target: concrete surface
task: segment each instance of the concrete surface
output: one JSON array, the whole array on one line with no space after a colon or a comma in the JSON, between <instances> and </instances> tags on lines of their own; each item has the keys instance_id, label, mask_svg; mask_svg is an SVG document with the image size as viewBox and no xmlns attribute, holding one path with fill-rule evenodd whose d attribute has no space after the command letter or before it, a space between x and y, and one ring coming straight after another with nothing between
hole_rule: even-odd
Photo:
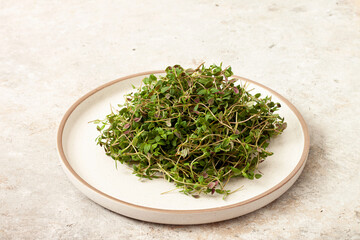
<instances>
[{"instance_id":1,"label":"concrete surface","mask_svg":"<svg viewBox=\"0 0 360 240\"><path fill-rule=\"evenodd\" d=\"M360 239L360 154L359 150L360 32L360 0L253 1L249 0L233 1L210 0L142 1L13 1L0 0L0 239L232 239ZM57 157L56 144L57 125L68 107L83 94L103 83L131 73L164 68L177 63L187 67L193 67L202 62L231 64L236 74L258 81L274 89L286 97L300 110L308 124L312 142L308 162L302 175L293 187L280 198L266 207L245 216L224 222L198 226L166 226L137 221L112 213L89 200L71 185L64 174Z\"/></svg>"}]
</instances>

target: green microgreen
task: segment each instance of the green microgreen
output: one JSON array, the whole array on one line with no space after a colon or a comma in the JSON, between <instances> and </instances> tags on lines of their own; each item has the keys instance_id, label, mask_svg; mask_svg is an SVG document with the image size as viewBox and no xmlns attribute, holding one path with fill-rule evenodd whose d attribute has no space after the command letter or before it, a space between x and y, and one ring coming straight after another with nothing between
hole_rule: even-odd
<instances>
[{"instance_id":1,"label":"green microgreen","mask_svg":"<svg viewBox=\"0 0 360 240\"><path fill-rule=\"evenodd\" d=\"M183 193L193 195L196 199L202 193L221 194L225 197L232 192L225 187L230 179L236 177L241 177L249 179L259 179L262 175L258 168L258 164L273 153L266 150L271 138L282 133L286 127L286 121L275 112L282 106L278 103L274 103L269 95L262 98L260 93L253 95L246 91L246 86L240 85L240 81L232 77L233 73L230 66L223 70L222 66L212 65L207 68L203 64L194 70L190 69L185 70L179 65L166 67L166 76L157 76L151 75L143 79L143 86L137 88L133 86L135 91L125 96L125 104L121 105L118 111L113 111L103 120L94 121L100 134L96 139L98 145L104 148L106 154L117 162L125 163L132 167L135 175L141 178L151 179L161 177L175 184Z\"/></svg>"}]
</instances>

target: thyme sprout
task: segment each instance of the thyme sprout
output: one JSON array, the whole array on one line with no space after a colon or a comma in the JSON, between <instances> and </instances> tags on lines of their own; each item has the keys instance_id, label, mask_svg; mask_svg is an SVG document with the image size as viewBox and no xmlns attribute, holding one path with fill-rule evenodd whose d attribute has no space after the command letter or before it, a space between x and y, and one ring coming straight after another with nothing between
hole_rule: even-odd
<instances>
[{"instance_id":1,"label":"thyme sprout","mask_svg":"<svg viewBox=\"0 0 360 240\"><path fill-rule=\"evenodd\" d=\"M239 81L232 77L233 73L230 66L223 70L222 66L212 65L208 68L201 64L198 68L186 70L178 65L166 68L166 75L158 77L151 75L143 79L144 84L133 92L125 96L125 105L119 105L119 111L112 112L103 120L95 120L100 135L96 138L97 144L104 148L106 154L117 162L125 163L132 167L135 175L141 178L151 179L161 177L175 184L180 191L198 198L202 194L221 194L225 197L232 192L225 187L231 178L240 177L251 179L259 179L262 175L257 166L266 158L274 153L266 150L271 138L282 133L286 127L286 121L275 112L282 106L272 101L270 96L261 97L260 93L253 95L245 90L246 86L236 85Z\"/></svg>"}]
</instances>

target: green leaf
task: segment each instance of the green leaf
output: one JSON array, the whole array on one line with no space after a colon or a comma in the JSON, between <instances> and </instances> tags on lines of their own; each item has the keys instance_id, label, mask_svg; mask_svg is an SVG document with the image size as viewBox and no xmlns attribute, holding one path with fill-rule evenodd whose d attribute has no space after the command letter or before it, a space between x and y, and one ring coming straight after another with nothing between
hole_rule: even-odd
<instances>
[{"instance_id":1,"label":"green leaf","mask_svg":"<svg viewBox=\"0 0 360 240\"><path fill-rule=\"evenodd\" d=\"M151 80L150 82L150 79L147 77L143 79L143 82L146 84L150 84Z\"/></svg>"},{"instance_id":2,"label":"green leaf","mask_svg":"<svg viewBox=\"0 0 360 240\"><path fill-rule=\"evenodd\" d=\"M212 93L216 93L220 91L216 88L211 88L210 91Z\"/></svg>"},{"instance_id":3,"label":"green leaf","mask_svg":"<svg viewBox=\"0 0 360 240\"><path fill-rule=\"evenodd\" d=\"M202 184L204 181L204 177L202 176L201 175L198 179L198 181Z\"/></svg>"},{"instance_id":4,"label":"green leaf","mask_svg":"<svg viewBox=\"0 0 360 240\"><path fill-rule=\"evenodd\" d=\"M270 107L271 108L275 106L275 103L273 102L271 102L267 104L269 108Z\"/></svg>"},{"instance_id":5,"label":"green leaf","mask_svg":"<svg viewBox=\"0 0 360 240\"><path fill-rule=\"evenodd\" d=\"M255 103L254 101L249 101L251 102L247 102L245 105L248 107L252 107Z\"/></svg>"},{"instance_id":6,"label":"green leaf","mask_svg":"<svg viewBox=\"0 0 360 240\"><path fill-rule=\"evenodd\" d=\"M232 167L231 168L232 172L233 170L234 176L237 176L242 175L242 171L236 168Z\"/></svg>"},{"instance_id":7,"label":"green leaf","mask_svg":"<svg viewBox=\"0 0 360 240\"><path fill-rule=\"evenodd\" d=\"M162 87L161 89L161 93L165 93L166 91L170 89L171 86L165 86L167 87Z\"/></svg>"},{"instance_id":8,"label":"green leaf","mask_svg":"<svg viewBox=\"0 0 360 240\"><path fill-rule=\"evenodd\" d=\"M222 144L222 147L227 148L225 147L229 146L230 142L230 139L228 138L224 140Z\"/></svg>"},{"instance_id":9,"label":"green leaf","mask_svg":"<svg viewBox=\"0 0 360 240\"><path fill-rule=\"evenodd\" d=\"M180 155L184 158L188 155L189 151L189 148L185 148L181 150Z\"/></svg>"},{"instance_id":10,"label":"green leaf","mask_svg":"<svg viewBox=\"0 0 360 240\"><path fill-rule=\"evenodd\" d=\"M207 93L207 90L206 89L203 89L199 90L197 94L199 95L203 95Z\"/></svg>"},{"instance_id":11,"label":"green leaf","mask_svg":"<svg viewBox=\"0 0 360 240\"><path fill-rule=\"evenodd\" d=\"M152 73L149 77L152 81L156 81L157 80L156 75L155 77Z\"/></svg>"},{"instance_id":12,"label":"green leaf","mask_svg":"<svg viewBox=\"0 0 360 240\"><path fill-rule=\"evenodd\" d=\"M151 144L145 144L144 148L144 152L145 154L149 152L151 148Z\"/></svg>"}]
</instances>

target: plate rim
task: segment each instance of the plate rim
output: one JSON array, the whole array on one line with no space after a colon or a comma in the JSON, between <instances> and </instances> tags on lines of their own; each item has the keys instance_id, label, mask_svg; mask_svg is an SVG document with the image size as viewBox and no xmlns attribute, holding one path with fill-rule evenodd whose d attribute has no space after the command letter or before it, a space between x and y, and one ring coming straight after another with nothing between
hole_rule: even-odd
<instances>
[{"instance_id":1,"label":"plate rim","mask_svg":"<svg viewBox=\"0 0 360 240\"><path fill-rule=\"evenodd\" d=\"M165 70L154 70L152 71L147 71L129 75L116 79L101 85L82 96L74 103L69 108L64 115L59 125L57 133L57 150L63 166L81 183L86 187L106 198L127 206L149 211L153 211L161 213L184 214L196 213L213 212L242 206L254 202L267 196L284 186L288 182L302 169L302 167L306 162L310 146L310 137L307 125L304 119L295 106L284 97L270 88L260 83L246 78L235 75L231 77L248 82L256 85L267 90L280 99L289 107L296 116L300 123L304 137L304 146L300 160L292 171L281 182L264 192L249 199L228 205L202 209L183 210L167 209L148 207L132 203L116 198L105 193L91 185L78 175L76 171L71 166L65 155L62 142L63 132L68 119L72 113L80 104L91 96L103 89L122 81L141 76L165 73Z\"/></svg>"}]
</instances>

